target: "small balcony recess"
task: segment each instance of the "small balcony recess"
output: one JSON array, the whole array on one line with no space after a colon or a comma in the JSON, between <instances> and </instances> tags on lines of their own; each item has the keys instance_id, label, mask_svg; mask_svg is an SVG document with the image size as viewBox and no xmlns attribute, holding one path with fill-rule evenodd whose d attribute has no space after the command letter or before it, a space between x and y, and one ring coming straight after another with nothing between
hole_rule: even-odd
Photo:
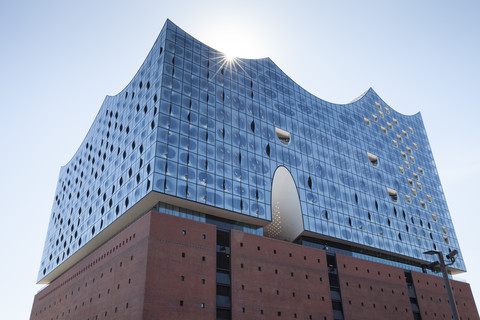
<instances>
[{"instance_id":1,"label":"small balcony recess","mask_svg":"<svg viewBox=\"0 0 480 320\"><path fill-rule=\"evenodd\" d=\"M275 128L275 132L277 137L280 141L282 143L286 145L287 145L290 143L291 137L290 133L286 131L279 128Z\"/></svg>"},{"instance_id":2,"label":"small balcony recess","mask_svg":"<svg viewBox=\"0 0 480 320\"><path fill-rule=\"evenodd\" d=\"M378 157L375 155L369 152L367 152L367 156L369 160L373 166L378 166Z\"/></svg>"},{"instance_id":3,"label":"small balcony recess","mask_svg":"<svg viewBox=\"0 0 480 320\"><path fill-rule=\"evenodd\" d=\"M390 197L393 202L397 202L398 200L398 194L396 190L392 189L387 187L387 193L388 193Z\"/></svg>"}]
</instances>

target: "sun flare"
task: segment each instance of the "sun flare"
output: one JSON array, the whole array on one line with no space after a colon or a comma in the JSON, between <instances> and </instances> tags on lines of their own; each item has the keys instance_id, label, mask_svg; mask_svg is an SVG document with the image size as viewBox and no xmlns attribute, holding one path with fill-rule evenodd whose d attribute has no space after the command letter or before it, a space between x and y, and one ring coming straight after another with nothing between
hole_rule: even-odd
<instances>
[{"instance_id":1,"label":"sun flare","mask_svg":"<svg viewBox=\"0 0 480 320\"><path fill-rule=\"evenodd\" d=\"M214 76L215 76L220 72L223 76L227 70L231 77L233 71L237 71L239 69L243 70L245 73L245 69L242 66L242 59L236 57L230 54L224 53L219 53L219 55L214 58L209 59L209 60L213 60L216 66L216 71Z\"/></svg>"},{"instance_id":2,"label":"sun flare","mask_svg":"<svg viewBox=\"0 0 480 320\"><path fill-rule=\"evenodd\" d=\"M235 56L229 53L224 53L224 59L228 62L230 62L234 60L235 58Z\"/></svg>"}]
</instances>

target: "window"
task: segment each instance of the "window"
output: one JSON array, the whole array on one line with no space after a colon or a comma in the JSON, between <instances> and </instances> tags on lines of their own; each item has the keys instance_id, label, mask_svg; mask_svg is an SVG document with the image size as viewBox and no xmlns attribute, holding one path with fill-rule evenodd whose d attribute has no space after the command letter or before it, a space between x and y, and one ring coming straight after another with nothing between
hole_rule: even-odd
<instances>
[{"instance_id":1,"label":"window","mask_svg":"<svg viewBox=\"0 0 480 320\"><path fill-rule=\"evenodd\" d=\"M426 209L426 203L425 202L421 200L420 203L423 209Z\"/></svg>"},{"instance_id":2,"label":"window","mask_svg":"<svg viewBox=\"0 0 480 320\"><path fill-rule=\"evenodd\" d=\"M375 155L369 152L367 152L367 156L369 160L373 166L377 166L378 164L378 157Z\"/></svg>"},{"instance_id":3,"label":"window","mask_svg":"<svg viewBox=\"0 0 480 320\"><path fill-rule=\"evenodd\" d=\"M290 143L290 139L291 137L290 133L286 131L279 128L275 128L275 132L277 136L277 137L280 141L282 143L285 145L287 145Z\"/></svg>"},{"instance_id":4,"label":"window","mask_svg":"<svg viewBox=\"0 0 480 320\"><path fill-rule=\"evenodd\" d=\"M447 235L443 235L443 238L446 244L449 244L449 240Z\"/></svg>"}]
</instances>

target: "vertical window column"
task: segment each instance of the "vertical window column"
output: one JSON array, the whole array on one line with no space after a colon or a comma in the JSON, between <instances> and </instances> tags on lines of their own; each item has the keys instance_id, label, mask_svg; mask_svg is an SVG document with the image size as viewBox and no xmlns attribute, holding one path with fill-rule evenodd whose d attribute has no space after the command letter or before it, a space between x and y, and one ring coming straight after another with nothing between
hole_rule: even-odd
<instances>
[{"instance_id":1,"label":"vertical window column","mask_svg":"<svg viewBox=\"0 0 480 320\"><path fill-rule=\"evenodd\" d=\"M405 277L408 289L409 296L411 304L412 312L413 312L414 320L421 320L421 317L416 294L411 273L411 271L407 270L405 270Z\"/></svg>"},{"instance_id":2,"label":"vertical window column","mask_svg":"<svg viewBox=\"0 0 480 320\"><path fill-rule=\"evenodd\" d=\"M336 258L334 254L327 254L327 262L329 278L330 290L331 291L332 307L334 315L334 320L342 320L344 319L342 303L340 289L340 285L338 277Z\"/></svg>"},{"instance_id":3,"label":"vertical window column","mask_svg":"<svg viewBox=\"0 0 480 320\"><path fill-rule=\"evenodd\" d=\"M216 312L217 314L216 319L224 320L231 319L231 278L230 255L230 231L220 230L217 229L216 256L217 257L216 264Z\"/></svg>"}]
</instances>

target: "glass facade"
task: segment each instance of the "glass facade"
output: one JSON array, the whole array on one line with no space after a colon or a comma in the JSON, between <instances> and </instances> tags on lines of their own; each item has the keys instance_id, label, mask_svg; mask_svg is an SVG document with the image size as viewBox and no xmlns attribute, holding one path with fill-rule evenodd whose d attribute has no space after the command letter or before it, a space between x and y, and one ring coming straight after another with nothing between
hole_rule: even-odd
<instances>
[{"instance_id":1,"label":"glass facade","mask_svg":"<svg viewBox=\"0 0 480 320\"><path fill-rule=\"evenodd\" d=\"M371 89L349 104L339 105L319 99L303 89L285 74L269 59L241 59L227 60L223 54L194 39L168 20L145 61L131 82L118 95L106 98L87 136L70 162L61 168L38 279L42 279L113 222L153 193L171 196L178 199L255 218L268 223L272 217L271 195L273 174L280 165L286 167L294 179L300 199L304 230L329 238L413 259L431 260L421 252L434 249L446 253L459 247L421 116L417 114L408 117L393 110ZM460 253L452 268L465 271L463 260Z\"/></svg>"}]
</instances>

